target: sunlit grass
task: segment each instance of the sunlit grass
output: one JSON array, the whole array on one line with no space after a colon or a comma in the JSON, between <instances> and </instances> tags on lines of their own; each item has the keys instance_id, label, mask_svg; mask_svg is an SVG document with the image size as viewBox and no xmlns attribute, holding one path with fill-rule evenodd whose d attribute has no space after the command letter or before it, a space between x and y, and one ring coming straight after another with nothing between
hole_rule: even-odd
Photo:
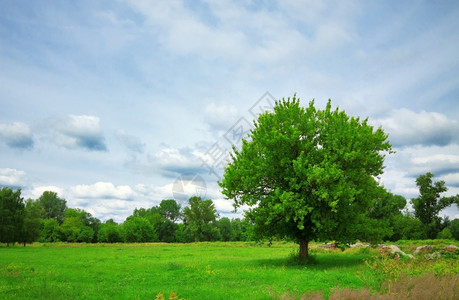
<instances>
[{"instance_id":1,"label":"sunlit grass","mask_svg":"<svg viewBox=\"0 0 459 300\"><path fill-rule=\"evenodd\" d=\"M297 292L320 289L328 290L338 285L355 288L363 286L365 282L358 274L368 269L364 262L368 255L316 253L317 264L305 266L296 265L291 262L290 254L298 246L288 243L279 243L271 247L242 243L199 243L195 244L129 244L107 245L51 244L38 247L16 247L0 249L0 293L6 298L13 299L24 298L70 298L105 299L111 298L152 299L159 293L167 295L175 291L179 297L191 299L269 299L269 289L280 292L289 290Z\"/></svg>"},{"instance_id":2,"label":"sunlit grass","mask_svg":"<svg viewBox=\"0 0 459 300\"><path fill-rule=\"evenodd\" d=\"M323 290L325 297L329 295L331 289L337 287L353 289L360 289L365 286L374 289L378 289L386 276L383 269L401 271L405 268L415 268L416 264L407 262L403 265L390 262L375 260L378 255L378 250L367 248L328 251L316 248L311 249L310 253L314 258L311 264L299 264L292 256L298 246L292 243L279 242L270 247L253 243L218 243L167 244L36 244L32 247L0 247L0 295L6 299L76 299L154 299L159 294L169 295L174 292L181 298L192 299L272 299L272 292L281 295L287 291L299 295L316 290ZM430 266L432 270L452 265L446 262Z\"/></svg>"}]
</instances>

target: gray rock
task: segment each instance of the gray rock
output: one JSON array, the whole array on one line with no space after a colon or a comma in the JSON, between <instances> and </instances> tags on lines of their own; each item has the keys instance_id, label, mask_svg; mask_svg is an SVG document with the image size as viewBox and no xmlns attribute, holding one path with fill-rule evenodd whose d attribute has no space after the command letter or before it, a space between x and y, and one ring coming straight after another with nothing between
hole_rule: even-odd
<instances>
[{"instance_id":1,"label":"gray rock","mask_svg":"<svg viewBox=\"0 0 459 300\"><path fill-rule=\"evenodd\" d=\"M433 251L433 246L431 245L423 245L425 246L421 246L417 247L415 251L414 252L415 256L416 255L420 253L429 253Z\"/></svg>"},{"instance_id":2,"label":"gray rock","mask_svg":"<svg viewBox=\"0 0 459 300\"><path fill-rule=\"evenodd\" d=\"M458 247L454 245L450 245L441 249L442 251L454 253L458 248Z\"/></svg>"},{"instance_id":3,"label":"gray rock","mask_svg":"<svg viewBox=\"0 0 459 300\"><path fill-rule=\"evenodd\" d=\"M379 247L387 253L388 252L392 253L393 254L398 254L404 256L411 257L409 258L414 258L414 256L410 254L407 254L401 250L398 246L394 245L388 245L390 246L383 245ZM401 256L397 257L400 258L400 257Z\"/></svg>"}]
</instances>

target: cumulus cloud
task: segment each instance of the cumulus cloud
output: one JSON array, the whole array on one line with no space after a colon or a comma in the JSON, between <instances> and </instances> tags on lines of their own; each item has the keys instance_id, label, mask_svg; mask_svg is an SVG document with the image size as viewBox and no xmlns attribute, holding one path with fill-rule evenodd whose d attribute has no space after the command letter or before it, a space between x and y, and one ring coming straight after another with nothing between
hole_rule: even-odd
<instances>
[{"instance_id":1,"label":"cumulus cloud","mask_svg":"<svg viewBox=\"0 0 459 300\"><path fill-rule=\"evenodd\" d=\"M118 130L116 133L116 137L118 138L120 142L130 150L137 153L144 153L145 143L143 143L139 137L129 134L122 130Z\"/></svg>"},{"instance_id":2,"label":"cumulus cloud","mask_svg":"<svg viewBox=\"0 0 459 300\"><path fill-rule=\"evenodd\" d=\"M395 194L404 196L408 199L418 196L418 189L415 183L415 178L409 177L407 173L398 169L392 168L385 171L381 176L381 183L386 189Z\"/></svg>"},{"instance_id":3,"label":"cumulus cloud","mask_svg":"<svg viewBox=\"0 0 459 300\"><path fill-rule=\"evenodd\" d=\"M0 137L8 146L12 148L23 149L29 149L33 148L34 143L32 134L30 129L28 125L24 123L19 122L15 122L10 124L0 124Z\"/></svg>"},{"instance_id":4,"label":"cumulus cloud","mask_svg":"<svg viewBox=\"0 0 459 300\"><path fill-rule=\"evenodd\" d=\"M52 138L57 145L70 149L83 149L93 151L107 151L104 138L100 126L98 117L85 115L70 115L64 118L51 119L48 124L53 129L55 134Z\"/></svg>"},{"instance_id":5,"label":"cumulus cloud","mask_svg":"<svg viewBox=\"0 0 459 300\"><path fill-rule=\"evenodd\" d=\"M459 172L457 173L449 174L439 177L439 179L445 181L445 185L448 187L452 187L459 188Z\"/></svg>"},{"instance_id":6,"label":"cumulus cloud","mask_svg":"<svg viewBox=\"0 0 459 300\"><path fill-rule=\"evenodd\" d=\"M58 197L66 199L66 192L64 188L59 187L50 185L51 186L38 186L34 187L30 190L29 190L24 194L28 197L33 199L37 199L46 191L56 192Z\"/></svg>"},{"instance_id":7,"label":"cumulus cloud","mask_svg":"<svg viewBox=\"0 0 459 300\"><path fill-rule=\"evenodd\" d=\"M24 171L20 171L15 169L7 168L2 168L4 169L0 169L0 186L5 186L13 188L17 188L20 187L25 186L26 180L26 174Z\"/></svg>"},{"instance_id":8,"label":"cumulus cloud","mask_svg":"<svg viewBox=\"0 0 459 300\"><path fill-rule=\"evenodd\" d=\"M137 194L132 190L132 188L126 185L116 186L112 183L108 182L98 182L91 185L78 185L70 188L70 192L74 197L79 198L93 198L112 199L133 200Z\"/></svg>"},{"instance_id":9,"label":"cumulus cloud","mask_svg":"<svg viewBox=\"0 0 459 300\"><path fill-rule=\"evenodd\" d=\"M232 213L234 211L233 202L233 201L221 199L215 199L213 201L218 212Z\"/></svg>"},{"instance_id":10,"label":"cumulus cloud","mask_svg":"<svg viewBox=\"0 0 459 300\"><path fill-rule=\"evenodd\" d=\"M427 172L431 172L437 176L459 172L459 155L443 154L435 154L433 155L416 157L412 158L412 165L411 172L422 174Z\"/></svg>"},{"instance_id":11,"label":"cumulus cloud","mask_svg":"<svg viewBox=\"0 0 459 300\"><path fill-rule=\"evenodd\" d=\"M205 180L201 176L197 174L190 173L188 174L183 174L179 175L177 179L174 182L172 186L172 197L182 204L187 205L189 199L196 196L205 199L207 195L207 185Z\"/></svg>"},{"instance_id":12,"label":"cumulus cloud","mask_svg":"<svg viewBox=\"0 0 459 300\"><path fill-rule=\"evenodd\" d=\"M127 167L137 172L147 175L153 175L159 173L164 176L170 178L175 178L181 174L186 174L193 173L197 174L206 172L202 162L199 158L199 151L192 148L178 148L166 147L154 153L149 153L141 157L137 157L132 159L126 163Z\"/></svg>"},{"instance_id":13,"label":"cumulus cloud","mask_svg":"<svg viewBox=\"0 0 459 300\"><path fill-rule=\"evenodd\" d=\"M430 146L434 145L443 146L459 142L459 125L458 121L450 119L443 114L435 112L430 112L422 111L418 113L412 111L408 109L397 109L392 111L390 117L376 122L382 125L386 132L389 133L389 139L394 146L399 147L404 147L417 145Z\"/></svg>"}]
</instances>

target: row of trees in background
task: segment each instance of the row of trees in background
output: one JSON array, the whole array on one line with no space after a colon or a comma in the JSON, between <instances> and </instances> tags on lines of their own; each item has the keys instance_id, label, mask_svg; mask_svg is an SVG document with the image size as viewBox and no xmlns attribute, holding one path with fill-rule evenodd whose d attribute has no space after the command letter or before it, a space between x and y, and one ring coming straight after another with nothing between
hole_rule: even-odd
<instances>
[{"instance_id":1,"label":"row of trees in background","mask_svg":"<svg viewBox=\"0 0 459 300\"><path fill-rule=\"evenodd\" d=\"M187 206L182 208L180 204L174 200L162 200L159 205L147 209L139 208L120 225L111 219L103 223L89 213L81 209L67 207L66 200L59 198L55 192L46 191L37 199L23 200L20 189L15 190L5 187L0 190L0 242L9 244L17 242L25 244L36 241L47 242L85 242L89 243L100 242L110 243L121 242L169 242L220 241L246 241L258 239L256 227L248 218L231 220L225 216L220 219L212 200L195 197L190 198ZM459 219L451 220L437 216L440 211L454 203L458 204L458 197L442 197L441 194L447 190L444 181L433 182L434 174L428 173L415 180L419 190L419 197L412 199L413 213L406 209L407 202L404 197L387 192L374 201L374 205L368 211L368 216L363 224L355 224L355 239L373 242L384 240L396 241L401 239L454 238L459 240Z\"/></svg>"},{"instance_id":2,"label":"row of trees in background","mask_svg":"<svg viewBox=\"0 0 459 300\"><path fill-rule=\"evenodd\" d=\"M121 242L183 242L206 241L247 241L253 238L250 230L251 226L245 220L235 219L231 220L226 217L220 219L212 200L204 200L199 197L193 197L189 199L189 205L182 209L181 205L174 200L162 200L159 205L147 209L143 208L135 209L132 214L120 225L111 219L103 223L89 213L79 208L68 208L64 199L59 198L55 192L45 191L37 200L29 199L24 202L19 188L15 191L10 188L5 187L0 190L0 242L8 244L17 242L25 244L36 241L45 242L85 242L89 243L100 242L110 243Z\"/></svg>"}]
</instances>

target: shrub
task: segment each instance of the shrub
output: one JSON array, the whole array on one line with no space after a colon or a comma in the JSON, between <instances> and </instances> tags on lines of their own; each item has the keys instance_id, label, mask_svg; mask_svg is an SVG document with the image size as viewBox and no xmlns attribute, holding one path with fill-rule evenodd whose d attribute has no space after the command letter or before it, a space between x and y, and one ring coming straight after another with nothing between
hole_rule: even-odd
<instances>
[{"instance_id":1,"label":"shrub","mask_svg":"<svg viewBox=\"0 0 459 300\"><path fill-rule=\"evenodd\" d=\"M451 232L448 228L444 228L441 232L438 233L437 238L440 239L452 239L453 237L453 236Z\"/></svg>"},{"instance_id":2,"label":"shrub","mask_svg":"<svg viewBox=\"0 0 459 300\"><path fill-rule=\"evenodd\" d=\"M145 218L137 217L130 217L123 223L123 227L125 236L125 242L149 242L158 241L158 237L152 226Z\"/></svg>"}]
</instances>

